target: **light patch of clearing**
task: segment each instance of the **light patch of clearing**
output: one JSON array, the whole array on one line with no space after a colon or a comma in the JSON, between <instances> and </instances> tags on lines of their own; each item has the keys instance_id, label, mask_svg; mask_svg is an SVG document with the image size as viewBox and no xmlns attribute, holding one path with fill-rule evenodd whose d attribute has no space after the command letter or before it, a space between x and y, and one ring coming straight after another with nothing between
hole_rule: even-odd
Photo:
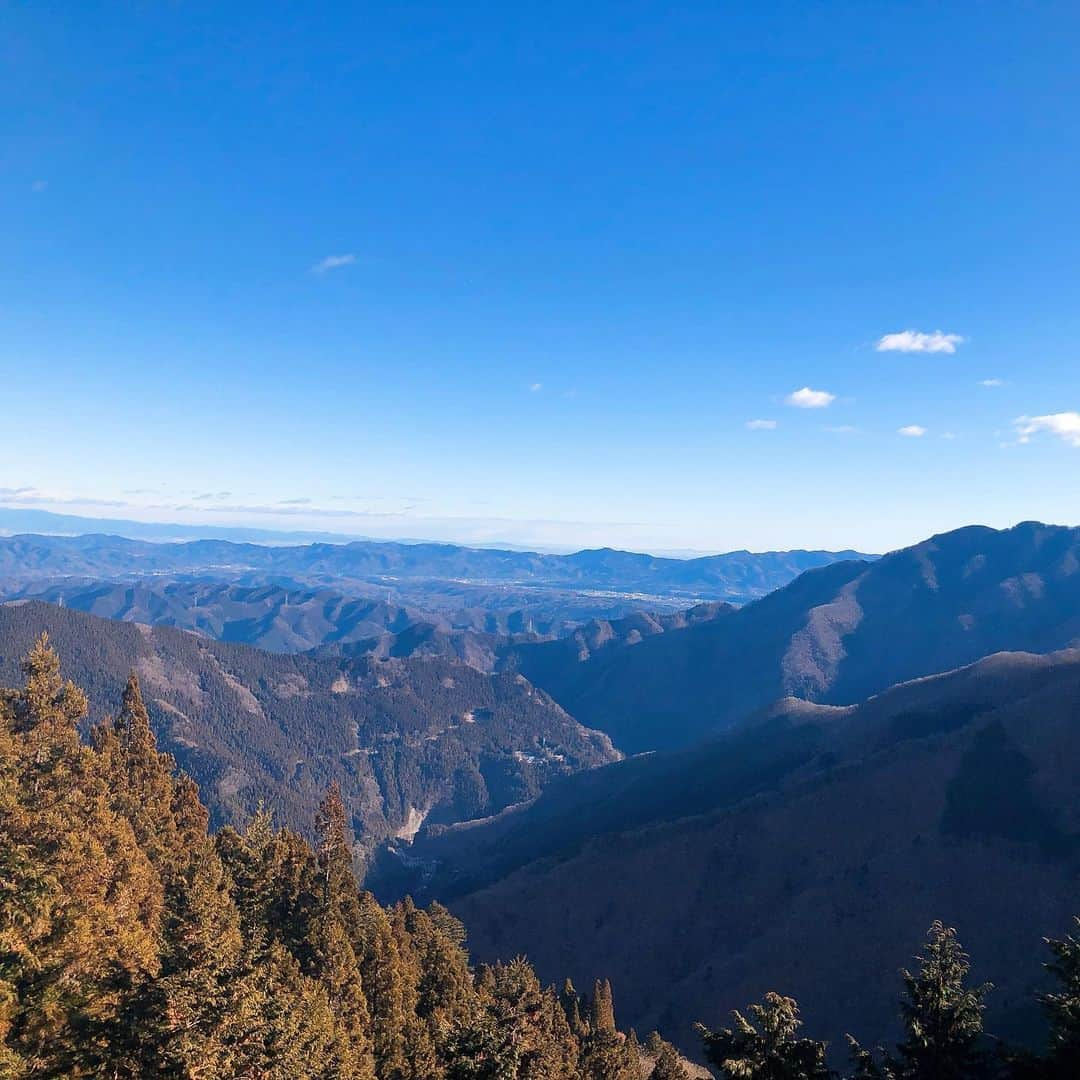
<instances>
[{"instance_id":1,"label":"light patch of clearing","mask_svg":"<svg viewBox=\"0 0 1080 1080\"><path fill-rule=\"evenodd\" d=\"M411 843L422 826L427 814L410 805L404 824L394 833L395 838Z\"/></svg>"},{"instance_id":2,"label":"light patch of clearing","mask_svg":"<svg viewBox=\"0 0 1080 1080\"><path fill-rule=\"evenodd\" d=\"M235 797L241 790L252 782L251 777L239 769L230 766L216 785L220 799L227 799Z\"/></svg>"},{"instance_id":3,"label":"light patch of clearing","mask_svg":"<svg viewBox=\"0 0 1080 1080\"><path fill-rule=\"evenodd\" d=\"M309 693L309 684L307 679L299 673L290 673L280 682L274 686L274 692L280 699L288 699L305 696Z\"/></svg>"},{"instance_id":4,"label":"light patch of clearing","mask_svg":"<svg viewBox=\"0 0 1080 1080\"><path fill-rule=\"evenodd\" d=\"M855 596L861 577L843 587L832 602L813 608L809 613L805 626L793 636L782 662L785 693L795 696L808 696L825 690L834 682L841 663L847 654L842 639L856 629L863 617L863 611Z\"/></svg>"},{"instance_id":5,"label":"light patch of clearing","mask_svg":"<svg viewBox=\"0 0 1080 1080\"><path fill-rule=\"evenodd\" d=\"M250 690L223 667L214 654L207 651L204 655L209 662L221 676L223 680L237 696L244 710L265 720L265 715L261 706L254 694Z\"/></svg>"},{"instance_id":6,"label":"light patch of clearing","mask_svg":"<svg viewBox=\"0 0 1080 1080\"><path fill-rule=\"evenodd\" d=\"M193 728L193 723L187 715L163 699L155 698L151 702L173 719L169 731L169 736L172 742L187 749L197 748L199 744L185 733Z\"/></svg>"},{"instance_id":7,"label":"light patch of clearing","mask_svg":"<svg viewBox=\"0 0 1080 1080\"><path fill-rule=\"evenodd\" d=\"M333 694L343 694L349 692L350 688L349 680L345 674L341 673L335 679L331 685L330 689Z\"/></svg>"},{"instance_id":8,"label":"light patch of clearing","mask_svg":"<svg viewBox=\"0 0 1080 1080\"><path fill-rule=\"evenodd\" d=\"M939 586L935 567L924 546L916 548L914 554L920 568L923 580L929 589L937 591Z\"/></svg>"},{"instance_id":9,"label":"light patch of clearing","mask_svg":"<svg viewBox=\"0 0 1080 1080\"><path fill-rule=\"evenodd\" d=\"M195 672L185 667L167 661L156 652L136 659L135 667L141 682L160 694L165 693L173 693L185 698L199 706L205 705L206 695Z\"/></svg>"}]
</instances>

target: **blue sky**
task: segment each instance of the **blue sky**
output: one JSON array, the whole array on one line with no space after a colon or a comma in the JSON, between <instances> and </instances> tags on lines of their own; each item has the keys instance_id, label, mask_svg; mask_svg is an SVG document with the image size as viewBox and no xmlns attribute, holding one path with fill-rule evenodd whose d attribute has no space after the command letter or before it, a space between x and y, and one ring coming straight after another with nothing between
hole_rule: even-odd
<instances>
[{"instance_id":1,"label":"blue sky","mask_svg":"<svg viewBox=\"0 0 1080 1080\"><path fill-rule=\"evenodd\" d=\"M885 550L967 522L1080 521L1080 220L1076 199L1080 169L1080 10L1075 3L386 4L176 3L4 4L0 57L4 103L0 170L0 391L5 401L0 502L105 516L332 530L365 535L664 550L825 546Z\"/></svg>"}]
</instances>

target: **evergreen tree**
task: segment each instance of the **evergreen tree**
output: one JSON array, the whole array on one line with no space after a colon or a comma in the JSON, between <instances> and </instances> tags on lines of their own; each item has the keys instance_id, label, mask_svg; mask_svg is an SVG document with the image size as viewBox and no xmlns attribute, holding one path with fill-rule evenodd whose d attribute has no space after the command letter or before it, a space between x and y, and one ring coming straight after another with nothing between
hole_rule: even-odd
<instances>
[{"instance_id":1,"label":"evergreen tree","mask_svg":"<svg viewBox=\"0 0 1080 1080\"><path fill-rule=\"evenodd\" d=\"M606 980L596 980L590 1004L587 1031L581 1041L580 1067L582 1076L592 1080L642 1080L643 1068L636 1039L630 1040L617 1031L611 984Z\"/></svg>"},{"instance_id":2,"label":"evergreen tree","mask_svg":"<svg viewBox=\"0 0 1080 1080\"><path fill-rule=\"evenodd\" d=\"M86 695L60 677L59 660L43 634L23 663L24 688L4 695L0 721L9 758L2 795L8 805L2 834L5 875L0 892L0 988L6 1001L0 1015L0 1029L5 1029L6 1057L19 1061L30 1074L78 1076L100 1070L119 1034L118 1022L130 993L158 973L162 893L159 878L137 842L130 823L110 807L109 790L97 756L80 742L77 725L86 716Z\"/></svg>"},{"instance_id":3,"label":"evergreen tree","mask_svg":"<svg viewBox=\"0 0 1080 1080\"><path fill-rule=\"evenodd\" d=\"M246 972L244 939L240 927L240 916L231 896L232 884L215 852L208 849L197 863L190 878L179 885L167 932L166 964L151 1000L161 1027L155 1072L169 1076L230 1076L237 1049L244 1042L247 1009L240 990Z\"/></svg>"},{"instance_id":4,"label":"evergreen tree","mask_svg":"<svg viewBox=\"0 0 1080 1080\"><path fill-rule=\"evenodd\" d=\"M692 1080L681 1057L673 1046L665 1041L654 1031L650 1035L646 1043L645 1050L652 1064L651 1070L648 1074L648 1080Z\"/></svg>"},{"instance_id":5,"label":"evergreen tree","mask_svg":"<svg viewBox=\"0 0 1080 1080\"><path fill-rule=\"evenodd\" d=\"M990 988L989 983L975 988L965 985L970 969L969 959L960 944L955 930L935 921L928 932L929 942L919 960L918 974L904 970L905 996L900 1007L907 1037L896 1048L906 1076L944 1080L967 1078L977 1075L984 1060L978 1046L983 1029L983 999Z\"/></svg>"},{"instance_id":6,"label":"evergreen tree","mask_svg":"<svg viewBox=\"0 0 1080 1080\"><path fill-rule=\"evenodd\" d=\"M396 1080L407 1075L406 1046L407 1004L406 976L402 959L386 912L368 892L359 894L357 957L360 963L362 981L373 1021L373 1043L377 1074L381 1080Z\"/></svg>"},{"instance_id":7,"label":"evergreen tree","mask_svg":"<svg viewBox=\"0 0 1080 1080\"><path fill-rule=\"evenodd\" d=\"M982 1046L984 998L991 984L971 987L966 984L971 964L957 937L956 931L935 920L927 933L928 943L918 960L918 972L902 971L905 990L900 1009L906 1037L897 1045L895 1054L884 1054L879 1065L873 1055L849 1037L857 1077L871 1079L881 1077L890 1080L969 1080L988 1075L992 1062Z\"/></svg>"},{"instance_id":8,"label":"evergreen tree","mask_svg":"<svg viewBox=\"0 0 1080 1080\"><path fill-rule=\"evenodd\" d=\"M340 900L346 892L355 891L356 885L353 874L351 847L346 810L339 786L336 781L331 785L319 809L315 822L319 837L318 852L319 864L324 876L324 885L328 897Z\"/></svg>"},{"instance_id":9,"label":"evergreen tree","mask_svg":"<svg viewBox=\"0 0 1080 1080\"><path fill-rule=\"evenodd\" d=\"M738 1011L732 1012L735 1027L712 1031L698 1024L704 1044L707 1060L718 1068L722 1080L826 1080L833 1075L826 1065L826 1048L824 1043L797 1035L802 1023L795 999L771 992L766 994L763 1003L749 1006L754 1023Z\"/></svg>"},{"instance_id":10,"label":"evergreen tree","mask_svg":"<svg viewBox=\"0 0 1080 1080\"><path fill-rule=\"evenodd\" d=\"M170 755L159 753L136 674L132 672L123 693L120 710L115 719L94 728L92 739L110 786L113 808L129 820L139 844L168 885L198 849L198 843L205 835L205 814L191 814L191 820L180 819L178 813L185 801L178 789L175 762Z\"/></svg>"},{"instance_id":11,"label":"evergreen tree","mask_svg":"<svg viewBox=\"0 0 1080 1080\"><path fill-rule=\"evenodd\" d=\"M564 982L559 998L562 1007L567 1018L570 1029L575 1036L583 1036L586 1032L586 1026L582 1017L580 998L571 980L567 978Z\"/></svg>"},{"instance_id":12,"label":"evergreen tree","mask_svg":"<svg viewBox=\"0 0 1080 1080\"><path fill-rule=\"evenodd\" d=\"M544 990L528 960L518 957L508 963L492 965L485 970L482 985L486 991L490 1010L506 1043L509 1058L515 1062L515 1075L523 1080L546 1080L573 1076L577 1058L577 1044L553 989Z\"/></svg>"},{"instance_id":13,"label":"evergreen tree","mask_svg":"<svg viewBox=\"0 0 1080 1080\"><path fill-rule=\"evenodd\" d=\"M475 1006L472 1014L447 1032L443 1042L443 1052L446 1063L445 1080L518 1080L518 1058L516 1049L492 1012L484 1008Z\"/></svg>"},{"instance_id":14,"label":"evergreen tree","mask_svg":"<svg viewBox=\"0 0 1080 1080\"><path fill-rule=\"evenodd\" d=\"M353 949L336 913L327 911L317 916L311 927L309 939L313 958L312 971L326 994L333 1021L333 1046L334 1076L354 1080L374 1080L374 1060L370 1037L371 1022L359 968Z\"/></svg>"},{"instance_id":15,"label":"evergreen tree","mask_svg":"<svg viewBox=\"0 0 1080 1080\"><path fill-rule=\"evenodd\" d=\"M589 1018L590 1030L594 1033L612 1034L616 1030L612 990L609 980L597 980L594 984L594 990L590 1005Z\"/></svg>"},{"instance_id":16,"label":"evergreen tree","mask_svg":"<svg viewBox=\"0 0 1080 1080\"><path fill-rule=\"evenodd\" d=\"M1046 966L1057 982L1057 989L1039 997L1049 1024L1049 1043L1046 1058L1018 1063L1014 1070L1018 1075L1058 1080L1080 1076L1080 938L1070 933L1063 940L1045 939L1046 944L1052 950L1053 958ZM1080 931L1080 918L1074 918L1074 928Z\"/></svg>"}]
</instances>

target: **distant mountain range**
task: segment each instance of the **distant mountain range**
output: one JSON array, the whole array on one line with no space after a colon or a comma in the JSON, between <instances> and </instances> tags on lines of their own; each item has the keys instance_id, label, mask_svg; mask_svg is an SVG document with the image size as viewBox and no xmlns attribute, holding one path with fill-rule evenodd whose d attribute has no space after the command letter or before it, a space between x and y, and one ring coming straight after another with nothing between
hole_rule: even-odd
<instances>
[{"instance_id":1,"label":"distant mountain range","mask_svg":"<svg viewBox=\"0 0 1080 1080\"><path fill-rule=\"evenodd\" d=\"M8 600L39 600L109 619L185 629L216 640L252 645L275 653L315 652L321 656L396 658L423 656L456 659L484 671L522 669L518 646L542 641L551 649L523 652L530 669L568 667L599 649L629 646L655 634L696 624L736 609L723 602L704 603L670 613L637 612L619 619L591 619L583 625L569 617L549 620L529 611L465 609L440 613L396 605L377 599L344 596L330 591L267 585L246 586L199 579L164 580L150 577L128 582L33 581L0 586L0 598Z\"/></svg>"},{"instance_id":2,"label":"distant mountain range","mask_svg":"<svg viewBox=\"0 0 1080 1080\"><path fill-rule=\"evenodd\" d=\"M853 552L798 551L757 553L741 552L683 560L604 549L561 555L462 547L446 544L358 541L349 543L278 546L210 540L177 543L155 543L105 535L57 536L19 535L0 539L0 580L24 582L63 578L90 580L124 580L155 575L195 575L242 584L278 583L325 587L348 593L357 585L399 591L404 585L435 582L475 588L598 593L648 606L650 602L677 602L681 607L701 598L744 602L772 591L805 570L860 556Z\"/></svg>"},{"instance_id":3,"label":"distant mountain range","mask_svg":"<svg viewBox=\"0 0 1080 1080\"><path fill-rule=\"evenodd\" d=\"M568 632L578 624L574 621L553 621L524 612L468 609L443 613L389 603L379 598L347 596L329 590L275 585L240 585L198 578L167 580L151 576L123 582L88 582L50 579L0 585L0 597L9 600L36 599L110 619L189 630L217 640L252 645L272 652L289 653L321 649L322 654L405 656L420 654L476 659L474 666L491 671L495 665L495 648L517 641L537 640ZM488 649L483 658L475 650Z\"/></svg>"}]
</instances>

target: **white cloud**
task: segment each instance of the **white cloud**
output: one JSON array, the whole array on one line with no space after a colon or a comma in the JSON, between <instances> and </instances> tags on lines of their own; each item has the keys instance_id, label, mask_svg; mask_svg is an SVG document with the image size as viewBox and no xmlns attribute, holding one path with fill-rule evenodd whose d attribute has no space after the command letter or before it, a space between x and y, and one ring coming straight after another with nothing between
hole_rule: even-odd
<instances>
[{"instance_id":1,"label":"white cloud","mask_svg":"<svg viewBox=\"0 0 1080 1080\"><path fill-rule=\"evenodd\" d=\"M804 387L789 394L785 399L786 404L794 407L807 409L826 408L836 399L836 395L822 390L815 390L808 387Z\"/></svg>"},{"instance_id":2,"label":"white cloud","mask_svg":"<svg viewBox=\"0 0 1080 1080\"><path fill-rule=\"evenodd\" d=\"M1004 386L1004 381L999 378L988 378L980 381L979 385L989 388L994 388Z\"/></svg>"},{"instance_id":3,"label":"white cloud","mask_svg":"<svg viewBox=\"0 0 1080 1080\"><path fill-rule=\"evenodd\" d=\"M927 333L911 329L883 335L877 342L875 347L877 352L886 352L893 351L907 353L939 353L954 354L958 346L965 340L963 336L953 333L945 333L939 330Z\"/></svg>"},{"instance_id":4,"label":"white cloud","mask_svg":"<svg viewBox=\"0 0 1080 1080\"><path fill-rule=\"evenodd\" d=\"M543 389L543 384L540 382L535 382L530 384L528 388L531 393L537 393Z\"/></svg>"},{"instance_id":5,"label":"white cloud","mask_svg":"<svg viewBox=\"0 0 1080 1080\"><path fill-rule=\"evenodd\" d=\"M354 264L356 261L356 255L351 254L333 255L327 256L311 268L313 273L319 274L323 274L342 267Z\"/></svg>"},{"instance_id":6,"label":"white cloud","mask_svg":"<svg viewBox=\"0 0 1080 1080\"><path fill-rule=\"evenodd\" d=\"M905 437L914 438L918 438L923 436L927 433L927 429L919 425L914 424L904 426L898 429L898 434Z\"/></svg>"},{"instance_id":7,"label":"white cloud","mask_svg":"<svg viewBox=\"0 0 1080 1080\"><path fill-rule=\"evenodd\" d=\"M1072 446L1080 448L1080 412L1071 411L1031 417L1020 416L1014 423L1019 442L1025 444L1031 441L1032 437L1043 432L1057 436Z\"/></svg>"},{"instance_id":8,"label":"white cloud","mask_svg":"<svg viewBox=\"0 0 1080 1080\"><path fill-rule=\"evenodd\" d=\"M750 430L773 430L777 428L777 421L770 419L752 419L746 422L745 427Z\"/></svg>"}]
</instances>

